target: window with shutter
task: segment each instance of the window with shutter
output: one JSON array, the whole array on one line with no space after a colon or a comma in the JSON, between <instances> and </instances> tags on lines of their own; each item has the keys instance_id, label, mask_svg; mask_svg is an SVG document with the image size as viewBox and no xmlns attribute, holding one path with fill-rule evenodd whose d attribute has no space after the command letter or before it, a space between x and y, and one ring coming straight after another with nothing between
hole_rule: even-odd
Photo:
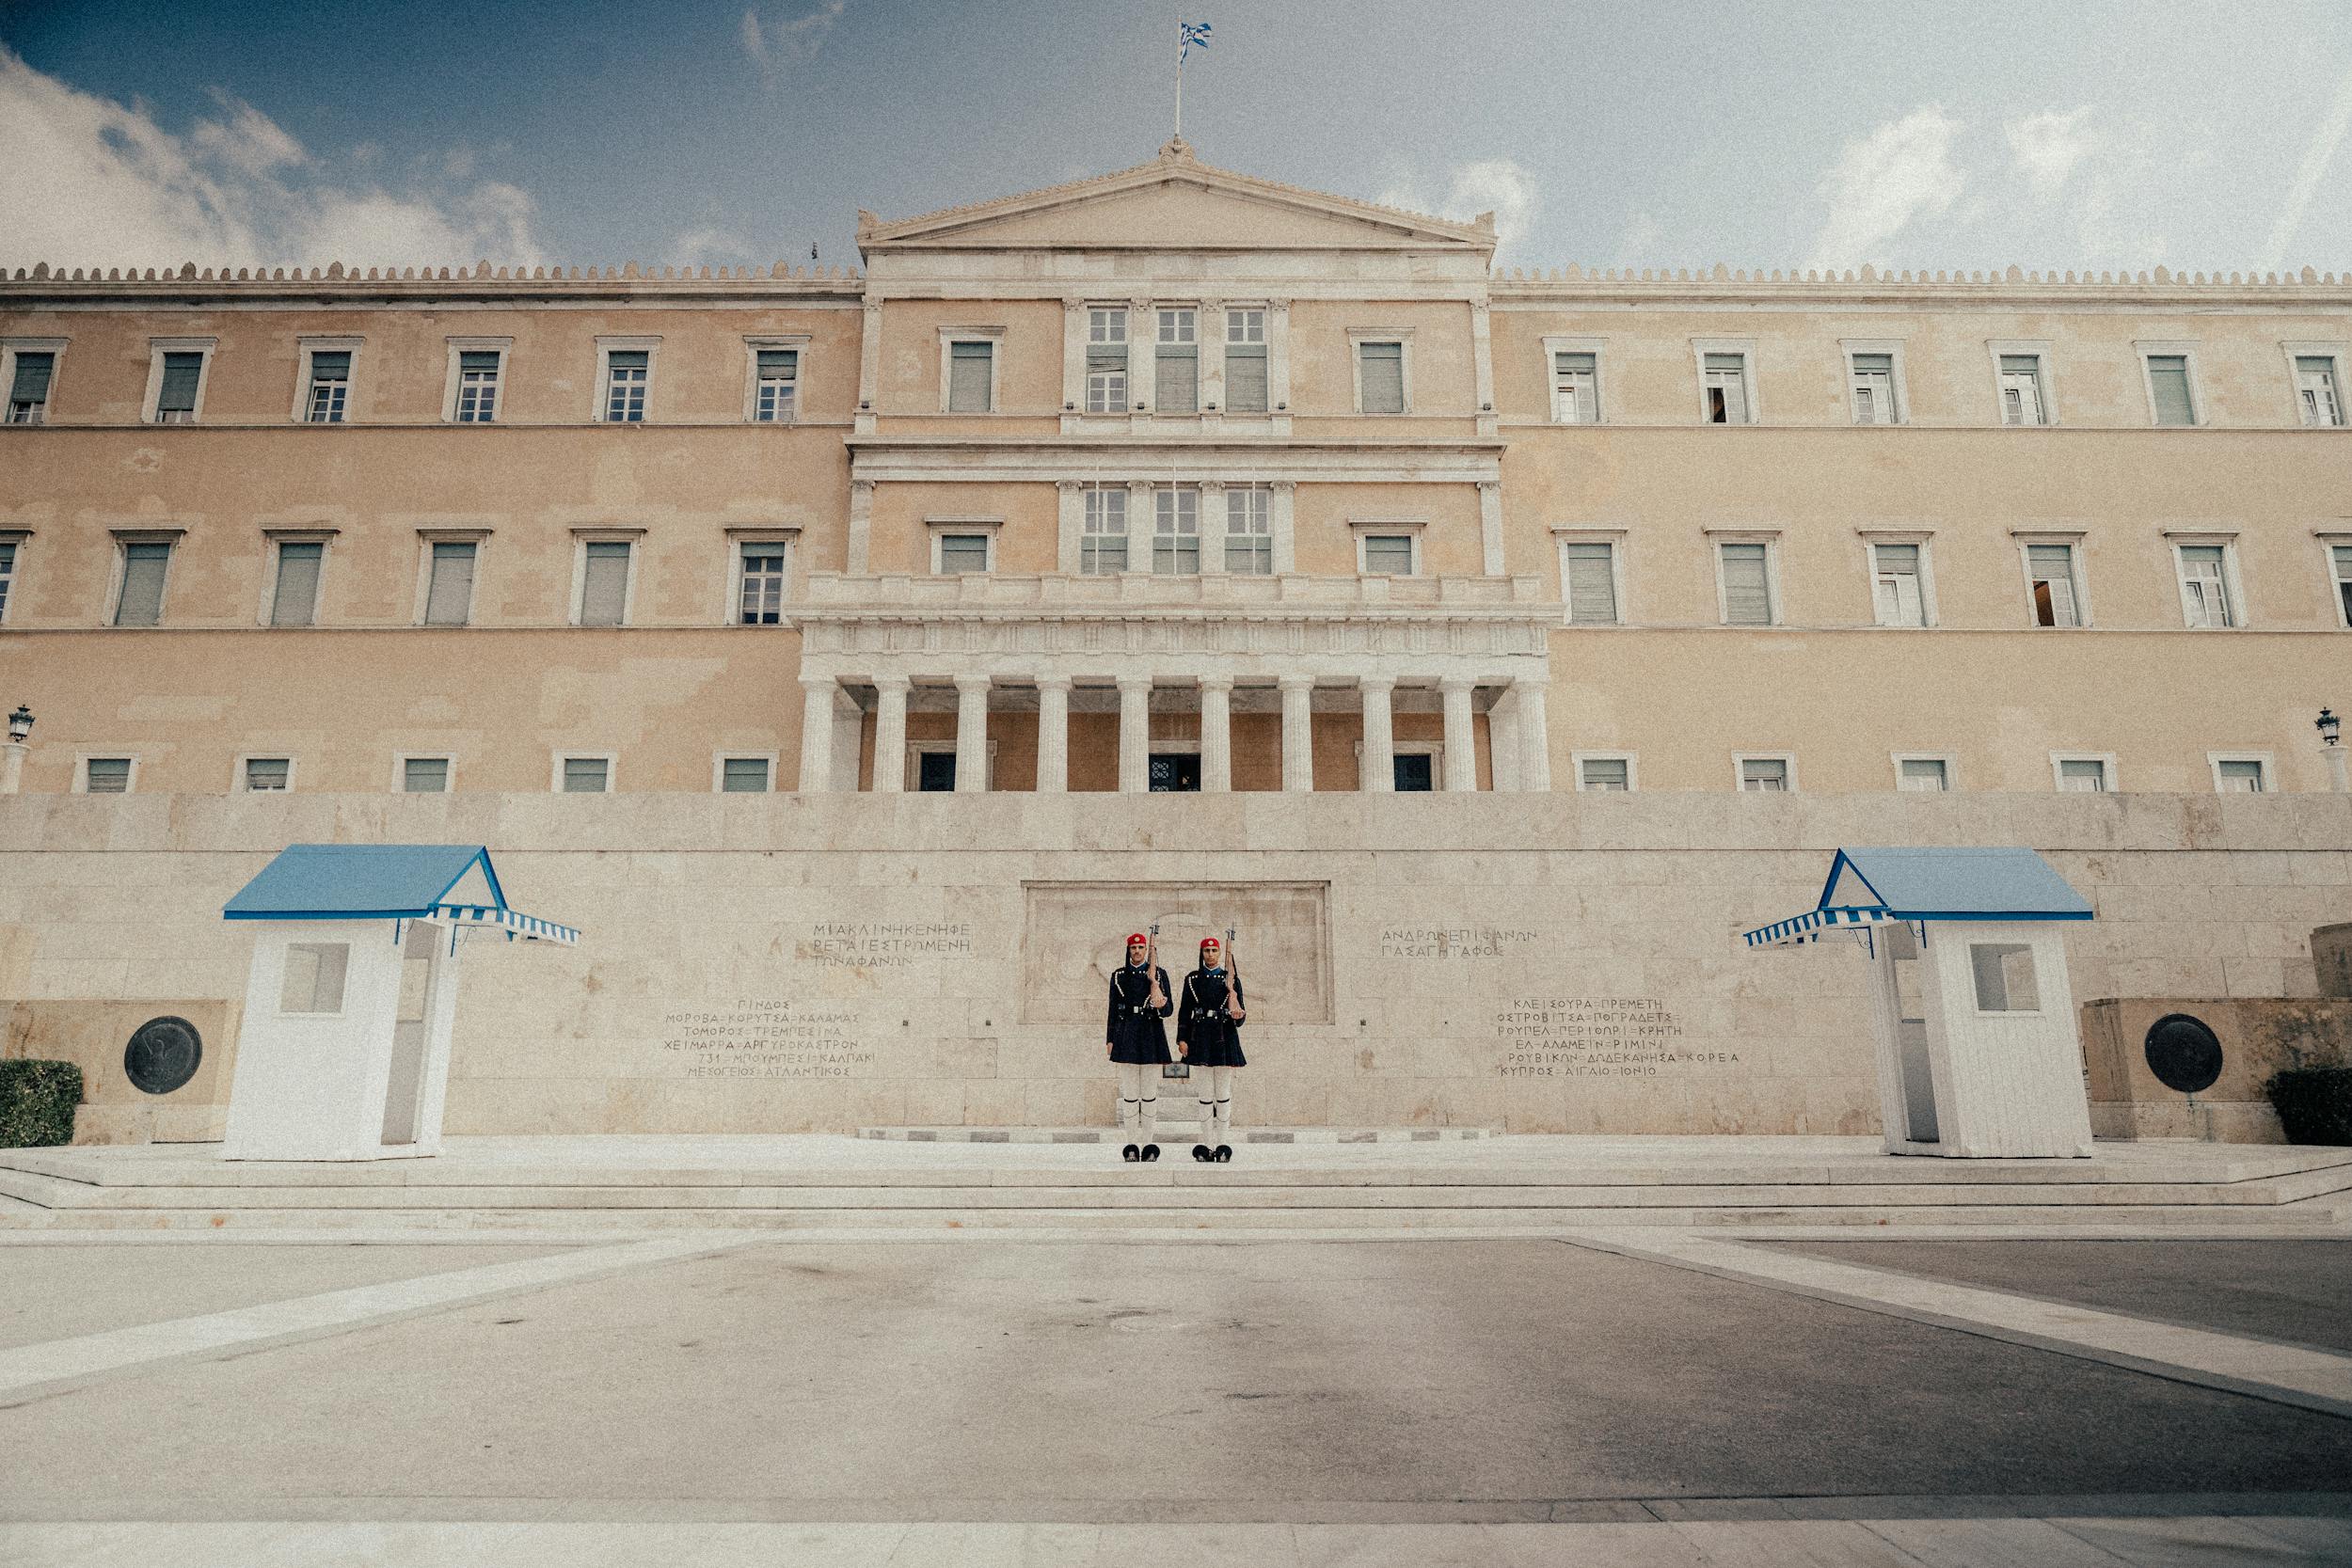
<instances>
[{"instance_id":1,"label":"window with shutter","mask_svg":"<svg viewBox=\"0 0 2352 1568\"><path fill-rule=\"evenodd\" d=\"M2035 624L2046 627L2073 627L2080 625L2072 545L2030 545L2027 549L2028 580Z\"/></svg>"},{"instance_id":2,"label":"window with shutter","mask_svg":"<svg viewBox=\"0 0 2352 1568\"><path fill-rule=\"evenodd\" d=\"M270 624L276 626L308 626L313 625L325 545L309 542L285 542L278 545L278 574L271 606Z\"/></svg>"},{"instance_id":3,"label":"window with shutter","mask_svg":"<svg viewBox=\"0 0 2352 1568\"><path fill-rule=\"evenodd\" d=\"M939 546L942 575L983 573L989 569L989 536L983 533L962 534L942 534Z\"/></svg>"},{"instance_id":4,"label":"window with shutter","mask_svg":"<svg viewBox=\"0 0 2352 1568\"><path fill-rule=\"evenodd\" d=\"M1720 546L1724 624L1734 626L1770 626L1773 621L1768 546L1760 543L1725 543Z\"/></svg>"},{"instance_id":5,"label":"window with shutter","mask_svg":"<svg viewBox=\"0 0 2352 1568\"><path fill-rule=\"evenodd\" d=\"M1199 355L1197 312L1189 309L1170 309L1158 310L1155 354L1154 412L1168 414L1190 414L1199 411Z\"/></svg>"},{"instance_id":6,"label":"window with shutter","mask_svg":"<svg viewBox=\"0 0 2352 1568\"><path fill-rule=\"evenodd\" d=\"M2063 792L2103 793L2110 789L2105 760L2069 758L2060 760L2058 767L2058 788Z\"/></svg>"},{"instance_id":7,"label":"window with shutter","mask_svg":"<svg viewBox=\"0 0 2352 1568\"><path fill-rule=\"evenodd\" d=\"M407 793L437 793L448 792L451 764L448 757L408 757L402 760L402 791Z\"/></svg>"},{"instance_id":8,"label":"window with shutter","mask_svg":"<svg viewBox=\"0 0 2352 1568\"><path fill-rule=\"evenodd\" d=\"M562 793L609 793L611 768L609 759L601 757L569 756L563 760L561 776Z\"/></svg>"},{"instance_id":9,"label":"window with shutter","mask_svg":"<svg viewBox=\"0 0 2352 1568\"><path fill-rule=\"evenodd\" d=\"M2146 362L2153 407L2154 423L2161 426L2192 426L2197 422L2190 387L2188 361L2186 356L2148 356Z\"/></svg>"},{"instance_id":10,"label":"window with shutter","mask_svg":"<svg viewBox=\"0 0 2352 1568\"><path fill-rule=\"evenodd\" d=\"M1228 310L1225 353L1225 408L1233 413L1264 413L1269 408L1265 309L1258 308Z\"/></svg>"},{"instance_id":11,"label":"window with shutter","mask_svg":"<svg viewBox=\"0 0 2352 1568\"><path fill-rule=\"evenodd\" d=\"M1878 544L1873 546L1874 591L1878 624L1883 626L1915 627L1925 626L1920 570L1920 546L1914 544Z\"/></svg>"},{"instance_id":12,"label":"window with shutter","mask_svg":"<svg viewBox=\"0 0 2352 1568\"><path fill-rule=\"evenodd\" d=\"M500 350L464 350L460 355L459 386L455 408L455 422L493 422L496 418L503 356Z\"/></svg>"},{"instance_id":13,"label":"window with shutter","mask_svg":"<svg viewBox=\"0 0 2352 1568\"><path fill-rule=\"evenodd\" d=\"M1225 571L1237 575L1271 575L1273 567L1271 515L1271 491L1260 486L1235 487L1226 491L1227 512L1225 546Z\"/></svg>"},{"instance_id":14,"label":"window with shutter","mask_svg":"<svg viewBox=\"0 0 2352 1568\"><path fill-rule=\"evenodd\" d=\"M350 379L352 355L347 351L315 351L310 356L310 373L306 404L306 420L314 423L343 422Z\"/></svg>"},{"instance_id":15,"label":"window with shutter","mask_svg":"<svg viewBox=\"0 0 2352 1568\"><path fill-rule=\"evenodd\" d=\"M2003 355L1998 360L1998 378L2004 425L2039 426L2046 423L2042 391L2039 356L2029 355Z\"/></svg>"},{"instance_id":16,"label":"window with shutter","mask_svg":"<svg viewBox=\"0 0 2352 1568\"><path fill-rule=\"evenodd\" d=\"M1851 356L1851 385L1854 421L1858 424L1889 424L1898 422L1893 358L1890 353L1856 353Z\"/></svg>"},{"instance_id":17,"label":"window with shutter","mask_svg":"<svg viewBox=\"0 0 2352 1568\"><path fill-rule=\"evenodd\" d=\"M1613 625L1618 621L1614 576L1613 545L1607 543L1569 543L1564 546L1566 574L1566 598L1570 623L1581 625Z\"/></svg>"},{"instance_id":18,"label":"window with shutter","mask_svg":"<svg viewBox=\"0 0 2352 1568\"><path fill-rule=\"evenodd\" d=\"M156 407L155 421L159 423L186 423L193 422L205 356L200 352L168 352L164 355L164 363Z\"/></svg>"},{"instance_id":19,"label":"window with shutter","mask_svg":"<svg viewBox=\"0 0 2352 1568\"><path fill-rule=\"evenodd\" d=\"M1413 572L1413 540L1411 535L1366 534L1362 542L1363 571L1368 575L1410 576Z\"/></svg>"},{"instance_id":20,"label":"window with shutter","mask_svg":"<svg viewBox=\"0 0 2352 1568\"><path fill-rule=\"evenodd\" d=\"M1740 763L1740 787L1745 792L1786 792L1788 788L1788 764L1786 758L1747 758Z\"/></svg>"},{"instance_id":21,"label":"window with shutter","mask_svg":"<svg viewBox=\"0 0 2352 1568\"><path fill-rule=\"evenodd\" d=\"M478 546L471 542L436 542L431 547L425 625L436 626L462 626L469 624Z\"/></svg>"},{"instance_id":22,"label":"window with shutter","mask_svg":"<svg viewBox=\"0 0 2352 1568\"><path fill-rule=\"evenodd\" d=\"M609 422L641 422L644 420L649 376L650 353L644 350L612 350L607 353L605 419Z\"/></svg>"},{"instance_id":23,"label":"window with shutter","mask_svg":"<svg viewBox=\"0 0 2352 1568\"><path fill-rule=\"evenodd\" d=\"M1749 422L1745 355L1708 353L1704 356L1704 415L1707 422L1721 424L1744 424Z\"/></svg>"},{"instance_id":24,"label":"window with shutter","mask_svg":"<svg viewBox=\"0 0 2352 1568\"><path fill-rule=\"evenodd\" d=\"M1128 492L1124 486L1092 485L1084 490L1084 512L1080 564L1081 575L1107 575L1124 572L1128 566Z\"/></svg>"},{"instance_id":25,"label":"window with shutter","mask_svg":"<svg viewBox=\"0 0 2352 1568\"><path fill-rule=\"evenodd\" d=\"M798 351L787 349L760 349L756 351L754 419L757 422L789 423L795 420L797 408Z\"/></svg>"},{"instance_id":26,"label":"window with shutter","mask_svg":"<svg viewBox=\"0 0 2352 1568\"><path fill-rule=\"evenodd\" d=\"M244 767L243 788L247 792L284 792L290 789L292 766L291 759L280 757L246 758Z\"/></svg>"},{"instance_id":27,"label":"window with shutter","mask_svg":"<svg viewBox=\"0 0 2352 1568\"><path fill-rule=\"evenodd\" d=\"M767 793L770 788L770 763L766 757L725 757L722 764L721 791L730 793Z\"/></svg>"},{"instance_id":28,"label":"window with shutter","mask_svg":"<svg viewBox=\"0 0 2352 1568\"><path fill-rule=\"evenodd\" d=\"M2202 629L2228 628L2234 624L2227 588L2225 549L2218 546L2183 546L2178 552L2185 613L2189 626Z\"/></svg>"},{"instance_id":29,"label":"window with shutter","mask_svg":"<svg viewBox=\"0 0 2352 1568\"><path fill-rule=\"evenodd\" d=\"M13 588L17 561L18 546L13 542L0 541L0 624L5 624Z\"/></svg>"},{"instance_id":30,"label":"window with shutter","mask_svg":"<svg viewBox=\"0 0 2352 1568\"><path fill-rule=\"evenodd\" d=\"M2330 559L2332 563L2338 605L2347 626L2352 626L2352 546L2335 546L2330 547ZM0 561L0 570L5 570L6 561Z\"/></svg>"},{"instance_id":31,"label":"window with shutter","mask_svg":"<svg viewBox=\"0 0 2352 1568\"><path fill-rule=\"evenodd\" d=\"M84 764L84 791L89 794L122 794L130 791L134 761L129 758L112 757L108 758L87 758Z\"/></svg>"},{"instance_id":32,"label":"window with shutter","mask_svg":"<svg viewBox=\"0 0 2352 1568\"><path fill-rule=\"evenodd\" d=\"M1901 760L1899 770L1899 789L1905 792L1946 792L1948 788L1948 766L1942 758L1906 758Z\"/></svg>"},{"instance_id":33,"label":"window with shutter","mask_svg":"<svg viewBox=\"0 0 2352 1568\"><path fill-rule=\"evenodd\" d=\"M1629 790L1629 761L1624 758L1587 758L1581 763L1579 787L1588 791L1622 792Z\"/></svg>"},{"instance_id":34,"label":"window with shutter","mask_svg":"<svg viewBox=\"0 0 2352 1568\"><path fill-rule=\"evenodd\" d=\"M2308 427L2336 427L2345 423L2338 388L2335 359L2328 356L2298 356L2296 360L2299 406L2303 424Z\"/></svg>"},{"instance_id":35,"label":"window with shutter","mask_svg":"<svg viewBox=\"0 0 2352 1568\"><path fill-rule=\"evenodd\" d=\"M172 546L167 543L134 543L123 546L123 572L114 625L120 626L153 626L159 624Z\"/></svg>"},{"instance_id":36,"label":"window with shutter","mask_svg":"<svg viewBox=\"0 0 2352 1568\"><path fill-rule=\"evenodd\" d=\"M1123 308L1099 307L1089 309L1086 366L1085 409L1089 414L1114 415L1127 412L1129 359L1128 311Z\"/></svg>"},{"instance_id":37,"label":"window with shutter","mask_svg":"<svg viewBox=\"0 0 2352 1568\"><path fill-rule=\"evenodd\" d=\"M993 410L993 342L985 340L952 341L950 348L948 412L985 413Z\"/></svg>"},{"instance_id":38,"label":"window with shutter","mask_svg":"<svg viewBox=\"0 0 2352 1568\"><path fill-rule=\"evenodd\" d=\"M1402 415L1406 411L1404 378L1404 344L1400 341L1368 341L1358 344L1361 390L1361 412L1367 415Z\"/></svg>"},{"instance_id":39,"label":"window with shutter","mask_svg":"<svg viewBox=\"0 0 2352 1568\"><path fill-rule=\"evenodd\" d=\"M36 424L43 422L55 367L55 354L50 352L20 351L15 356L8 401L6 411L7 423L14 424Z\"/></svg>"},{"instance_id":40,"label":"window with shutter","mask_svg":"<svg viewBox=\"0 0 2352 1568\"><path fill-rule=\"evenodd\" d=\"M624 625L632 546L628 542L589 541L584 545L579 625L583 626L611 627Z\"/></svg>"},{"instance_id":41,"label":"window with shutter","mask_svg":"<svg viewBox=\"0 0 2352 1568\"><path fill-rule=\"evenodd\" d=\"M1553 394L1555 420L1570 423L1598 423L1597 356L1595 353L1563 351L1554 355Z\"/></svg>"},{"instance_id":42,"label":"window with shutter","mask_svg":"<svg viewBox=\"0 0 2352 1568\"><path fill-rule=\"evenodd\" d=\"M2261 760L2250 759L2223 759L2217 762L2216 768L2217 788L2224 793L2261 793L2265 791L2265 765Z\"/></svg>"},{"instance_id":43,"label":"window with shutter","mask_svg":"<svg viewBox=\"0 0 2352 1568\"><path fill-rule=\"evenodd\" d=\"M746 542L739 546L739 625L780 625L787 578L787 546L781 544L757 544Z\"/></svg>"},{"instance_id":44,"label":"window with shutter","mask_svg":"<svg viewBox=\"0 0 2352 1568\"><path fill-rule=\"evenodd\" d=\"M1191 488L1161 488L1154 492L1154 521L1152 572L1159 575L1198 575L1200 570L1199 493Z\"/></svg>"}]
</instances>

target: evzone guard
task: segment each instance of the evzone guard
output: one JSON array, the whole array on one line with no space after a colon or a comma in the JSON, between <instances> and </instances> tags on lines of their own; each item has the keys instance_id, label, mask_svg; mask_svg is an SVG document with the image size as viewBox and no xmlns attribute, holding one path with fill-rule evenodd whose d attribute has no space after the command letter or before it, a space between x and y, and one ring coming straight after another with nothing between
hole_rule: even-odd
<instances>
[{"instance_id":1,"label":"evzone guard","mask_svg":"<svg viewBox=\"0 0 2352 1568\"><path fill-rule=\"evenodd\" d=\"M1171 1062L1163 1022L1173 1009L1166 972L1155 964L1155 943L1140 932L1127 938L1124 963L1109 977L1106 1055L1118 1067L1120 1127L1129 1139L1121 1150L1124 1162L1156 1162L1160 1153L1154 1132L1156 1087L1162 1067Z\"/></svg>"},{"instance_id":2,"label":"evzone guard","mask_svg":"<svg viewBox=\"0 0 2352 1568\"><path fill-rule=\"evenodd\" d=\"M1238 1031L1247 1012L1238 969L1227 970L1228 949L1212 935L1200 942L1199 967L1185 978L1177 1013L1177 1052L1190 1065L1200 1109L1200 1136L1207 1141L1193 1146L1194 1160L1230 1162L1232 1152L1228 1139L1234 1075L1246 1063Z\"/></svg>"}]
</instances>

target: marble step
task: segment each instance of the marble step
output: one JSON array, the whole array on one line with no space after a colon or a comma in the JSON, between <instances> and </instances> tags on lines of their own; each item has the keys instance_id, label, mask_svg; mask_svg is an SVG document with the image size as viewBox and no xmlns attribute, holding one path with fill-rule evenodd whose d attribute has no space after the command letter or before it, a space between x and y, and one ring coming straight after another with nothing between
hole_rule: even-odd
<instances>
[{"instance_id":1,"label":"marble step","mask_svg":"<svg viewBox=\"0 0 2352 1568\"><path fill-rule=\"evenodd\" d=\"M1124 1130L1105 1127L955 1126L862 1127L858 1137L883 1141L993 1144L1108 1144L1116 1146L1137 1140ZM1458 1142L1500 1137L1499 1130L1474 1126L1378 1128L1363 1127L1300 1126L1296 1127L1229 1129L1225 1141L1238 1148L1246 1144L1288 1145ZM1202 1141L1199 1119L1163 1116L1154 1120L1155 1141L1163 1145Z\"/></svg>"}]
</instances>

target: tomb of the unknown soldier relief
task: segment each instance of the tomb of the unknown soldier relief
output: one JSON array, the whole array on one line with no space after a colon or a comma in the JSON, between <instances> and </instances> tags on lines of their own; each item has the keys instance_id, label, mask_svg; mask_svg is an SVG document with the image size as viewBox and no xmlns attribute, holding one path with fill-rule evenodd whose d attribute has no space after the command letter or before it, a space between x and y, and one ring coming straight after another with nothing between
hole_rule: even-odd
<instances>
[{"instance_id":1,"label":"tomb of the unknown soldier relief","mask_svg":"<svg viewBox=\"0 0 2352 1568\"><path fill-rule=\"evenodd\" d=\"M1239 1129L1873 1135L1914 1155L2085 1155L2093 1136L2281 1140L2261 1084L2280 1068L2342 1063L2352 984L2314 958L2313 930L2352 921L2352 803L2331 708L2352 700L2352 566L2343 380L2352 368L2352 281L2337 275L1497 268L1492 220L1446 221L1211 167L1179 138L1131 170L909 218L859 214L857 266L247 266L222 255L167 269L61 255L0 280L0 700L18 709L0 778L0 1054L77 1063L79 1143L220 1142L231 1158L388 1158L456 1135L1113 1128L1120 1113L1100 1023L1127 933L1150 930L1171 976L1225 932L1249 993ZM1926 881L1825 889L1824 877L1933 863Z\"/></svg>"}]
</instances>

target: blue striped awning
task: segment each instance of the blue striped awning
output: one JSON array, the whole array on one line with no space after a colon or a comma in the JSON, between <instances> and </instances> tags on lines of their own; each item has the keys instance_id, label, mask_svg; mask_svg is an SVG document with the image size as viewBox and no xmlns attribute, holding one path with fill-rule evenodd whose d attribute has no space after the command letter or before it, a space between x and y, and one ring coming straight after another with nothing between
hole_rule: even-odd
<instances>
[{"instance_id":1,"label":"blue striped awning","mask_svg":"<svg viewBox=\"0 0 2352 1568\"><path fill-rule=\"evenodd\" d=\"M1963 921L2066 921L2092 919L2092 907L2037 853L2022 847L1853 847L1837 850L1816 909L1743 933L1747 946L1799 945L1835 928L1866 928L1895 922Z\"/></svg>"},{"instance_id":2,"label":"blue striped awning","mask_svg":"<svg viewBox=\"0 0 2352 1568\"><path fill-rule=\"evenodd\" d=\"M579 930L509 908L485 846L307 844L287 847L223 908L225 920L314 921L437 919L461 927L498 929L511 940L546 941L571 946L579 942Z\"/></svg>"}]
</instances>

